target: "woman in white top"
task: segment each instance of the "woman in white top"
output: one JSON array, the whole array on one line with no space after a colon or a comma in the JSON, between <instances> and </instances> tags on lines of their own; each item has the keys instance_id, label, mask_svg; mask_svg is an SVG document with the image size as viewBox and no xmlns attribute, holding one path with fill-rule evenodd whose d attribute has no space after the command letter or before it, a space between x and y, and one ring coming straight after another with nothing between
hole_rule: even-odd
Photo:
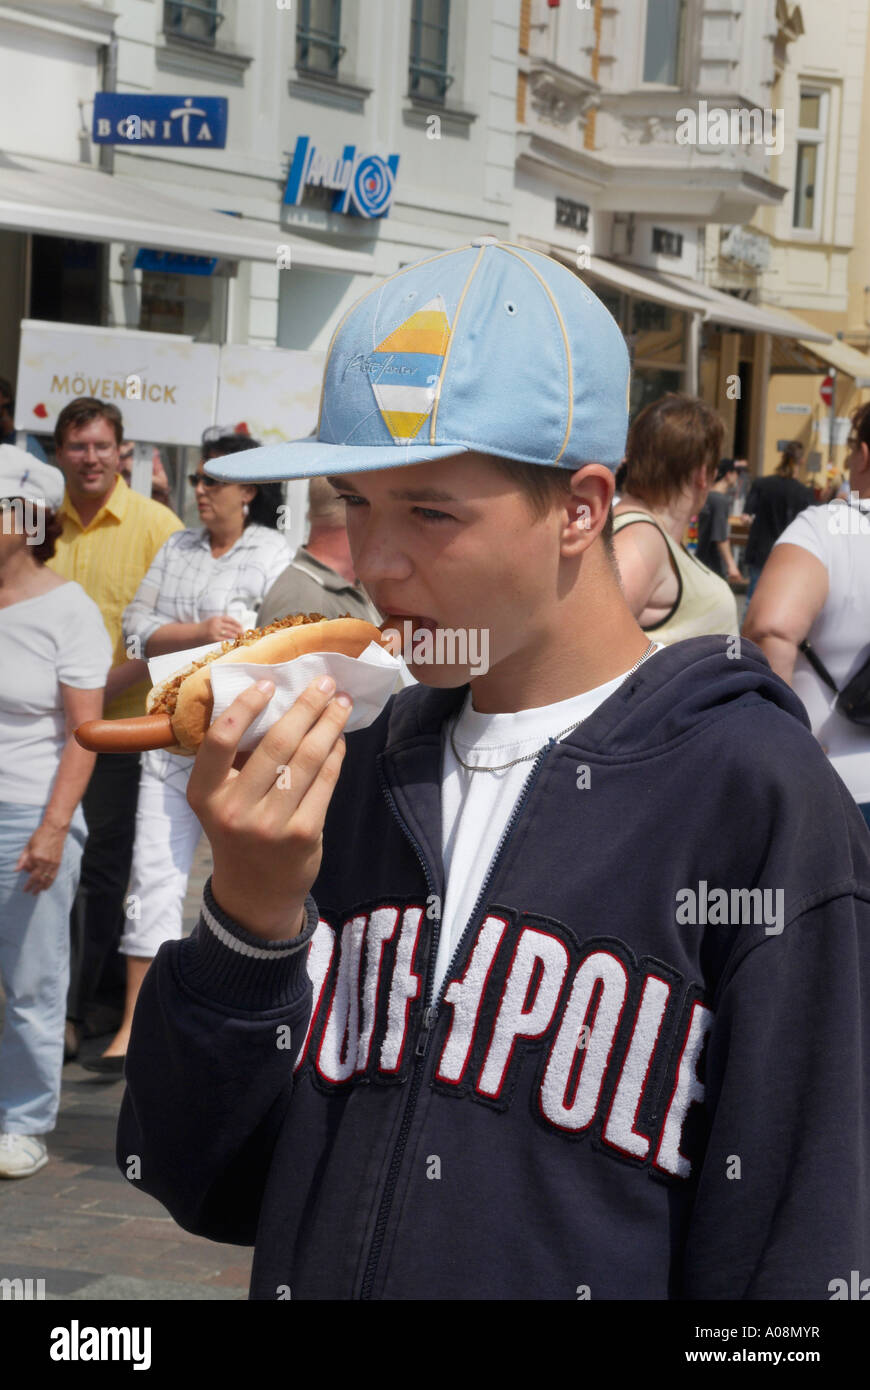
<instances>
[{"instance_id":1,"label":"woman in white top","mask_svg":"<svg viewBox=\"0 0 870 1390\"><path fill-rule=\"evenodd\" d=\"M710 634L739 634L736 600L727 582L687 551L681 542L692 516L702 508L721 454L723 427L720 417L700 399L670 393L644 408L632 423L626 446L626 459L620 470L622 485L619 502L613 507L615 552L626 601L643 630L662 643L669 644L691 637Z\"/></svg>"},{"instance_id":2,"label":"woman in white top","mask_svg":"<svg viewBox=\"0 0 870 1390\"><path fill-rule=\"evenodd\" d=\"M826 668L840 691L870 656L870 403L853 413L848 458L850 501L840 499L802 511L779 537L765 566L745 616L743 634L760 645L774 671L794 689L804 703L814 732L870 826L870 728L855 725L836 711L836 696L798 648L805 639Z\"/></svg>"},{"instance_id":3,"label":"woman in white top","mask_svg":"<svg viewBox=\"0 0 870 1390\"><path fill-rule=\"evenodd\" d=\"M267 591L293 558L283 532L277 528L282 494L280 485L218 483L204 475L203 462L258 446L257 441L237 434L207 444L196 475L191 475L203 528L178 531L162 546L123 617L124 638L134 655L148 658L234 638L255 625L257 611ZM181 937L183 905L190 870L202 830L185 796L194 759L158 750L142 755L133 858L124 929L119 947L127 962L125 1013L119 1030L102 1055L82 1065L104 1076L121 1076L137 994L147 969L162 942Z\"/></svg>"},{"instance_id":4,"label":"woman in white top","mask_svg":"<svg viewBox=\"0 0 870 1390\"><path fill-rule=\"evenodd\" d=\"M40 1170L49 1159L41 1136L55 1128L63 1061L65 1003L69 976L69 918L87 831L80 803L96 759L75 742L74 728L102 713L105 682L112 660L111 643L98 607L77 583L63 580L46 567L62 527L55 514L64 496L63 474L13 446L0 446L0 786L0 975L6 995L5 1025L0 1043L0 1177L25 1177Z\"/></svg>"}]
</instances>

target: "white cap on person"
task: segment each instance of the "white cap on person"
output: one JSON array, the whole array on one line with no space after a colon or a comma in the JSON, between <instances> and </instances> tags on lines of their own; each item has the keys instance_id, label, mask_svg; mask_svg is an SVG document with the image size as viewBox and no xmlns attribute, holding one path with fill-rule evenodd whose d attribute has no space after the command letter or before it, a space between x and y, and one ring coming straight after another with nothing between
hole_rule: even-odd
<instances>
[{"instance_id":1,"label":"white cap on person","mask_svg":"<svg viewBox=\"0 0 870 1390\"><path fill-rule=\"evenodd\" d=\"M40 460L14 445L4 444L0 446L0 499L19 497L45 506L50 509L58 509L62 503L65 489L65 479L61 470Z\"/></svg>"}]
</instances>

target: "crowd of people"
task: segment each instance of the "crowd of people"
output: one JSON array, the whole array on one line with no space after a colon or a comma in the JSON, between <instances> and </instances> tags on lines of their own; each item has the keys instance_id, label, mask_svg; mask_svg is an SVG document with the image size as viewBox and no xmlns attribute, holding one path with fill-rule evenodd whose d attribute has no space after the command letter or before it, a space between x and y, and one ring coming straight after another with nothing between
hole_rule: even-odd
<instances>
[{"instance_id":1,"label":"crowd of people","mask_svg":"<svg viewBox=\"0 0 870 1390\"><path fill-rule=\"evenodd\" d=\"M0 537L0 720L5 750L0 785L0 973L6 997L4 1032L0 1038L0 1177L27 1176L48 1162L43 1137L55 1127L63 1063L77 1058L84 1037L113 1033L102 1054L85 1060L88 1070L107 1077L121 1075L132 1013L143 975L161 942L180 935L187 878L201 829L184 796L192 760L166 752L94 755L78 746L74 727L103 714L110 718L144 713L150 657L234 638L248 628L298 610L377 616L353 575L342 511L329 484L312 485L309 541L293 557L280 526L282 490L279 485L218 484L202 471L210 459L257 446L258 441L240 433L208 439L190 482L202 525L189 530L171 509L163 460L155 456L151 499L129 489L132 450L124 441L122 416L113 404L81 397L61 411L55 429L55 467L7 442L0 447L0 499L10 512ZM45 539L39 546L11 521L15 499L40 508Z\"/></svg>"},{"instance_id":2,"label":"crowd of people","mask_svg":"<svg viewBox=\"0 0 870 1390\"><path fill-rule=\"evenodd\" d=\"M172 510L164 462L155 450L151 498L129 488L132 454L117 407L89 397L68 403L56 421L56 468L10 441L12 389L0 380L0 504L8 511L18 499L41 509L45 538L37 545L12 525L0 532L0 908L0 977L7 998L0 1046L0 1177L28 1176L49 1161L44 1138L56 1125L63 1062L77 1058L84 1036L113 1035L101 1054L83 1062L90 1073L121 1077L138 991L161 943L181 937L184 894L202 828L186 797L193 760L168 752L93 755L77 745L72 730L88 718L143 714L150 658L224 640L293 612L347 613L378 622L381 616L355 576L345 525L345 505L325 477L310 481L308 539L293 555L279 526L280 484L216 482L203 471L210 461L258 446L243 434L210 439L189 479L201 524L188 529ZM746 463L721 456L724 428L718 413L698 399L670 394L642 410L630 427L613 513L613 544L627 606L656 648L702 634L740 635L737 594L750 585L742 633L760 646L772 668L802 699L815 734L870 826L870 733L844 713L838 697L870 655L864 615L870 610L870 546L863 531L836 526L840 507L870 512L870 405L855 412L847 465L849 496L819 502L797 478L801 450L789 445L774 473L753 480L744 509L752 521L740 571L728 518ZM699 518L697 554L684 544L689 522Z\"/></svg>"}]
</instances>

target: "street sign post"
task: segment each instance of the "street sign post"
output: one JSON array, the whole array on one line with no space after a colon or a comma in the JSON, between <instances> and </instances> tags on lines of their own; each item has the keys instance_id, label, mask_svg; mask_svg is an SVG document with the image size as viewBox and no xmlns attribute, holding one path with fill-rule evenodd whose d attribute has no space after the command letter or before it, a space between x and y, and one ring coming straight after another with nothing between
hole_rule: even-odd
<instances>
[{"instance_id":1,"label":"street sign post","mask_svg":"<svg viewBox=\"0 0 870 1390\"><path fill-rule=\"evenodd\" d=\"M822 383L820 387L820 394L825 404L829 406L829 431L828 464L832 465L834 461L836 404L835 400L836 392L836 383L837 371L833 367L829 374Z\"/></svg>"}]
</instances>

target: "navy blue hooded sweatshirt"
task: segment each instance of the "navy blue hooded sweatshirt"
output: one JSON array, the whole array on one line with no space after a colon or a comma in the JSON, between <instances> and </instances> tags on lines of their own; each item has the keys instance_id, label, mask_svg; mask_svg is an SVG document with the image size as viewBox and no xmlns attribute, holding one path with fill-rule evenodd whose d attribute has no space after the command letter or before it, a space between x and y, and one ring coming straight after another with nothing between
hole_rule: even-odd
<instances>
[{"instance_id":1,"label":"navy blue hooded sweatshirt","mask_svg":"<svg viewBox=\"0 0 870 1390\"><path fill-rule=\"evenodd\" d=\"M660 650L560 744L549 744L533 765L437 999L429 997L443 885L440 806L441 728L467 691L409 687L393 698L373 726L348 735L346 759L325 822L323 860L298 940L266 944L221 913L208 889L194 935L162 946L140 992L128 1055L117 1151L118 1165L189 1230L218 1241L255 1245L252 1299L829 1299L832 1280L870 1276L870 837L858 810L809 731L803 707L751 643L710 636Z\"/></svg>"}]
</instances>

